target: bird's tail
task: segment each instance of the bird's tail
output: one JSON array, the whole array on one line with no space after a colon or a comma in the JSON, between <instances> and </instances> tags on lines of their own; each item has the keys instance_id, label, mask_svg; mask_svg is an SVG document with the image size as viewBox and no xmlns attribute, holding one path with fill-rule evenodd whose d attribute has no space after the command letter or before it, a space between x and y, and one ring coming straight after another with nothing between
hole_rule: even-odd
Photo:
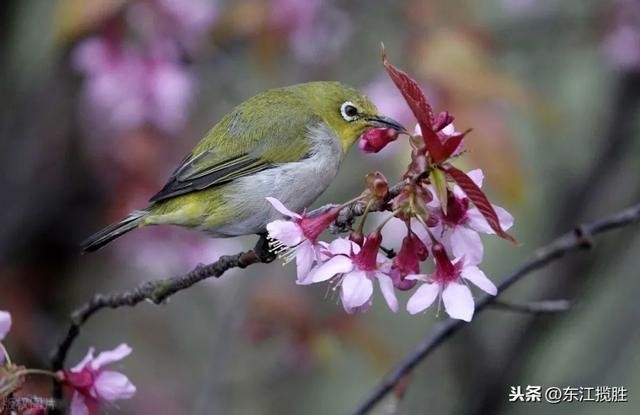
<instances>
[{"instance_id":1,"label":"bird's tail","mask_svg":"<svg viewBox=\"0 0 640 415\"><path fill-rule=\"evenodd\" d=\"M101 248L113 240L134 229L141 225L148 212L149 211L135 211L130 214L119 222L110 225L91 236L82 243L81 246L83 252L92 252Z\"/></svg>"}]
</instances>

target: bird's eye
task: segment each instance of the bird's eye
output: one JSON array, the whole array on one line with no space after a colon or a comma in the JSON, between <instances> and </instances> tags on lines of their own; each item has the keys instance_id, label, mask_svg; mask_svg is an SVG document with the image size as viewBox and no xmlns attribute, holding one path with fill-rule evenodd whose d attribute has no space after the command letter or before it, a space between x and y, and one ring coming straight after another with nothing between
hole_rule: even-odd
<instances>
[{"instance_id":1,"label":"bird's eye","mask_svg":"<svg viewBox=\"0 0 640 415\"><path fill-rule=\"evenodd\" d=\"M352 102L348 101L342 104L340 109L341 115L345 120L349 122L355 120L358 116L358 110Z\"/></svg>"}]
</instances>

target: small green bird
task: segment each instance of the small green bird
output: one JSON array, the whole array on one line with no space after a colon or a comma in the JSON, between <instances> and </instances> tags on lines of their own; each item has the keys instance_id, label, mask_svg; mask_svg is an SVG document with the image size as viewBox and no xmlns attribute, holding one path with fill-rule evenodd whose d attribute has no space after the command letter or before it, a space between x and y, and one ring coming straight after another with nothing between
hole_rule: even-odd
<instances>
[{"instance_id":1,"label":"small green bird","mask_svg":"<svg viewBox=\"0 0 640 415\"><path fill-rule=\"evenodd\" d=\"M391 128L404 132L404 127L394 120L379 114L377 108L361 92L338 82L311 82L266 91L243 102L220 120L181 163L161 190L151 198L149 206L142 210L133 212L119 222L111 225L87 239L83 244L83 251L94 251L127 232L143 226L171 224L203 231L214 237L225 237L264 233L268 223L282 216L264 199L270 196L278 199L293 211L299 212L315 201L329 185L337 173L346 152L362 133L372 128Z\"/></svg>"}]
</instances>

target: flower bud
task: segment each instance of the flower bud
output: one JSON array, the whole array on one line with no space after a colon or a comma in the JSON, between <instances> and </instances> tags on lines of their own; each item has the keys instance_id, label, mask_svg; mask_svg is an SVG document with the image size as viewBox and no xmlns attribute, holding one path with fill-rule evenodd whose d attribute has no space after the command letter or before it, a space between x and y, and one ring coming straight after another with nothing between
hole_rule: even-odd
<instances>
[{"instance_id":1,"label":"flower bud","mask_svg":"<svg viewBox=\"0 0 640 415\"><path fill-rule=\"evenodd\" d=\"M363 134L359 142L359 146L360 150L366 153L376 153L383 149L387 144L397 139L399 132L392 128L375 128L370 130L369 130Z\"/></svg>"},{"instance_id":2,"label":"flower bud","mask_svg":"<svg viewBox=\"0 0 640 415\"><path fill-rule=\"evenodd\" d=\"M435 131L439 131L454 121L454 117L447 112L446 111L444 112L440 112L437 116L433 126L433 130Z\"/></svg>"},{"instance_id":3,"label":"flower bud","mask_svg":"<svg viewBox=\"0 0 640 415\"><path fill-rule=\"evenodd\" d=\"M364 236L362 232L356 231L354 231L349 234L349 240L355 243L361 247L364 242Z\"/></svg>"},{"instance_id":4,"label":"flower bud","mask_svg":"<svg viewBox=\"0 0 640 415\"><path fill-rule=\"evenodd\" d=\"M385 199L388 194L388 184L387 180L383 174L379 172L374 172L366 175L365 179L365 183L366 187L372 195L377 199Z\"/></svg>"}]
</instances>

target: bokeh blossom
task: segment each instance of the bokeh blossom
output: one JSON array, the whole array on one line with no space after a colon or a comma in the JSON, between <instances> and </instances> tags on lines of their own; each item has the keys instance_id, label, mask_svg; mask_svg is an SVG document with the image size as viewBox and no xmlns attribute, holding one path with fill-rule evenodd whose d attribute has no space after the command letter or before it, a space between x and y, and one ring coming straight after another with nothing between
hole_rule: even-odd
<instances>
[{"instance_id":1,"label":"bokeh blossom","mask_svg":"<svg viewBox=\"0 0 640 415\"><path fill-rule=\"evenodd\" d=\"M94 358L94 349L90 348L88 353L83 360L70 370L62 372L62 380L74 389L71 405L71 415L82 415L89 414L91 409L96 408L101 404L123 399L129 399L135 394L136 388L124 374L113 370L106 369L105 366L112 364L128 356L131 352L131 348L124 343L112 350L100 353Z\"/></svg>"},{"instance_id":2,"label":"bokeh blossom","mask_svg":"<svg viewBox=\"0 0 640 415\"><path fill-rule=\"evenodd\" d=\"M298 60L304 63L311 63L336 55L341 49L350 35L351 31L348 16L330 1L312 0L271 0L270 12L273 24L287 35L289 47Z\"/></svg>"},{"instance_id":3,"label":"bokeh blossom","mask_svg":"<svg viewBox=\"0 0 640 415\"><path fill-rule=\"evenodd\" d=\"M12 323L12 319L10 313L0 310L0 343L10 331ZM4 349L0 347L0 364L4 363L5 358Z\"/></svg>"},{"instance_id":4,"label":"bokeh blossom","mask_svg":"<svg viewBox=\"0 0 640 415\"><path fill-rule=\"evenodd\" d=\"M85 76L85 82L83 88L83 101L92 124L102 129L110 129L120 132L148 125L167 133L177 133L184 125L193 93L193 77L186 68L162 56L145 56L138 53L134 47L94 36L81 42L73 52L73 66Z\"/></svg>"},{"instance_id":5,"label":"bokeh blossom","mask_svg":"<svg viewBox=\"0 0 640 415\"><path fill-rule=\"evenodd\" d=\"M1 342L10 330L12 323L11 315L8 312L0 310L0 340Z\"/></svg>"},{"instance_id":6,"label":"bokeh blossom","mask_svg":"<svg viewBox=\"0 0 640 415\"><path fill-rule=\"evenodd\" d=\"M123 18L116 18L106 23L104 30L78 43L72 51L72 65L84 78L82 93L82 111L90 131L114 134L121 134L129 130L144 127L152 127L166 134L176 134L184 128L195 90L195 80L185 58L192 56L217 18L217 1L201 0L182 1L168 0L155 0L147 2L132 2L124 9Z\"/></svg>"},{"instance_id":7,"label":"bokeh blossom","mask_svg":"<svg viewBox=\"0 0 640 415\"><path fill-rule=\"evenodd\" d=\"M640 3L636 0L618 0L614 2L614 14L608 30L602 43L602 49L606 62L612 67L616 69L628 71L640 71Z\"/></svg>"}]
</instances>

